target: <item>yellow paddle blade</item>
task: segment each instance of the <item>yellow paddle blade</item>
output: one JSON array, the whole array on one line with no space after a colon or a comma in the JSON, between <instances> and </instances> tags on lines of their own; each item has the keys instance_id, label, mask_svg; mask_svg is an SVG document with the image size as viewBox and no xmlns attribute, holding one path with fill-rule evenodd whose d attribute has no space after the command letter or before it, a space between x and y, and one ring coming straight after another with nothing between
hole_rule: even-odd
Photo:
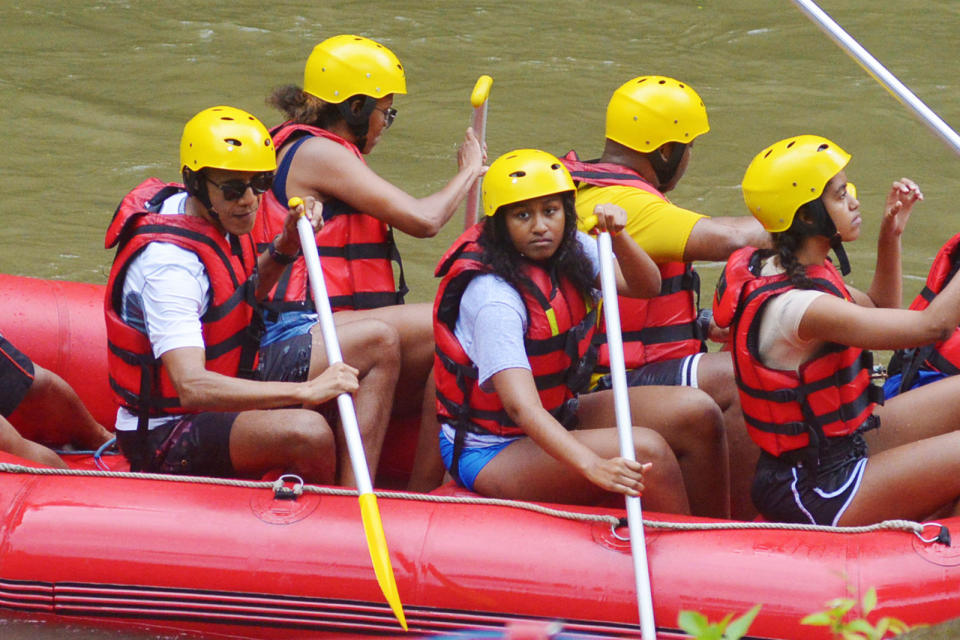
<instances>
[{"instance_id":1,"label":"yellow paddle blade","mask_svg":"<svg viewBox=\"0 0 960 640\"><path fill-rule=\"evenodd\" d=\"M375 495L371 493L359 494L359 502L361 510L362 521L374 570L380 587L397 619L404 630L408 629L400 600L388 551L381 519Z\"/></svg>"}]
</instances>

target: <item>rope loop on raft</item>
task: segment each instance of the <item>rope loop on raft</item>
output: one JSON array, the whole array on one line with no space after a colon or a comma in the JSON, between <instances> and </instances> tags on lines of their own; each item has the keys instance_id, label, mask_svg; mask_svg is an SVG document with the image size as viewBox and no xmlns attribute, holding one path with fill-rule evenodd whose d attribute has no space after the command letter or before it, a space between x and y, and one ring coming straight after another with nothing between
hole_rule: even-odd
<instances>
[{"instance_id":1,"label":"rope loop on raft","mask_svg":"<svg viewBox=\"0 0 960 640\"><path fill-rule=\"evenodd\" d=\"M277 499L295 499L304 493L319 495L357 497L357 489L351 489L304 484L302 479L292 474L284 475L272 482L210 477L170 475L166 474L38 467L0 462L0 472L22 474L52 476L100 477L212 485L271 490ZM644 519L643 526L653 530L671 531L774 530L809 531L845 534L857 534L878 531L902 531L912 533L926 544L938 543L950 547L950 536L948 528L938 523L922 523L901 519L888 520L868 526L845 527L805 524L724 521L710 522L673 522ZM630 540L617 534L617 529L627 526L626 519L612 515L583 513L554 508L535 503L502 499L466 496L448 496L383 490L373 492L378 498L454 504L474 504L519 509L568 520L609 525L614 537L623 541ZM924 537L924 530L932 526L938 532L932 537Z\"/></svg>"}]
</instances>

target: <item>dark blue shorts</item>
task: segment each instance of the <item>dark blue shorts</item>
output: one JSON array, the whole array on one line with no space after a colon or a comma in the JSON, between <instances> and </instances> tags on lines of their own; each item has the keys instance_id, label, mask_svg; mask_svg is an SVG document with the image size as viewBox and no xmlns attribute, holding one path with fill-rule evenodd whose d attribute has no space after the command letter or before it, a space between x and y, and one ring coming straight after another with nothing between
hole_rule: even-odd
<instances>
[{"instance_id":1,"label":"dark blue shorts","mask_svg":"<svg viewBox=\"0 0 960 640\"><path fill-rule=\"evenodd\" d=\"M219 477L232 477L236 474L230 458L229 444L230 434L235 420L239 414L234 412L208 412L187 415L150 430L143 446L137 431L117 431L117 438L120 449L129 460L135 461L141 446L147 451L142 472Z\"/></svg>"},{"instance_id":2,"label":"dark blue shorts","mask_svg":"<svg viewBox=\"0 0 960 640\"><path fill-rule=\"evenodd\" d=\"M31 360L0 334L0 416L9 417L20 404L32 385L34 378L34 366Z\"/></svg>"},{"instance_id":3,"label":"dark blue shorts","mask_svg":"<svg viewBox=\"0 0 960 640\"><path fill-rule=\"evenodd\" d=\"M313 345L313 335L309 332L274 342L261 348L259 355L260 359L257 375L258 379L264 381L295 382L304 382L308 379ZM332 427L337 423L339 413L336 398L318 406L317 410Z\"/></svg>"},{"instance_id":4,"label":"dark blue shorts","mask_svg":"<svg viewBox=\"0 0 960 640\"><path fill-rule=\"evenodd\" d=\"M679 358L655 362L647 364L635 369L626 370L627 387L648 386L654 385L663 386L686 386L698 388L697 377L697 369L701 353L699 353ZM612 389L612 382L609 374L598 379L590 391L600 391Z\"/></svg>"},{"instance_id":5,"label":"dark blue shorts","mask_svg":"<svg viewBox=\"0 0 960 640\"><path fill-rule=\"evenodd\" d=\"M828 461L822 462L814 475L803 462L793 464L762 451L759 459L751 493L754 504L765 519L775 522L814 524L835 526L859 490L867 461L867 447L860 433L844 438L829 438L833 443Z\"/></svg>"},{"instance_id":6,"label":"dark blue shorts","mask_svg":"<svg viewBox=\"0 0 960 640\"><path fill-rule=\"evenodd\" d=\"M260 349L258 375L259 380L289 382L303 382L307 380L311 359L313 339L312 334L309 332L272 343Z\"/></svg>"}]
</instances>

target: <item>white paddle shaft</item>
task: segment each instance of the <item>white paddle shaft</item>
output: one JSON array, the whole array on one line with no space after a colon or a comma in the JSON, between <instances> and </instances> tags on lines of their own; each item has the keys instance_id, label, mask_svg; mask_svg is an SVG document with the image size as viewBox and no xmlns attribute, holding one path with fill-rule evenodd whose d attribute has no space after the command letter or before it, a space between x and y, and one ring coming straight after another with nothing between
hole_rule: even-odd
<instances>
[{"instance_id":1,"label":"white paddle shaft","mask_svg":"<svg viewBox=\"0 0 960 640\"><path fill-rule=\"evenodd\" d=\"M612 243L609 233L601 232L597 238L599 253L602 291L612 384L621 457L631 460L636 460L633 439L633 429L626 382L626 374L618 304ZM656 634L648 563L645 542L640 498L627 496L626 506L638 601L639 615L643 640L655 640Z\"/></svg>"},{"instance_id":2,"label":"white paddle shaft","mask_svg":"<svg viewBox=\"0 0 960 640\"><path fill-rule=\"evenodd\" d=\"M307 269L313 300L318 313L320 326L324 340L328 363L332 365L343 360L323 276L313 227L305 216L301 216L296 224ZM359 494L369 493L373 491L352 397L349 393L342 393L337 398L337 403Z\"/></svg>"},{"instance_id":3,"label":"white paddle shaft","mask_svg":"<svg viewBox=\"0 0 960 640\"><path fill-rule=\"evenodd\" d=\"M812 0L792 0L794 4L824 31L829 37L852 57L873 77L903 104L914 112L930 129L950 146L955 153L960 153L960 135L945 122L882 64L864 48Z\"/></svg>"}]
</instances>

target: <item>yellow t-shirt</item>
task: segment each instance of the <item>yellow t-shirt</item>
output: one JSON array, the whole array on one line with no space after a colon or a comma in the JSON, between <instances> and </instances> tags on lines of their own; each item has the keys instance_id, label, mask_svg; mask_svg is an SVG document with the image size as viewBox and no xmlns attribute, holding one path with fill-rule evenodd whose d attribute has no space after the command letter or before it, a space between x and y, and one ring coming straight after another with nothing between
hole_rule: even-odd
<instances>
[{"instance_id":1,"label":"yellow t-shirt","mask_svg":"<svg viewBox=\"0 0 960 640\"><path fill-rule=\"evenodd\" d=\"M628 186L607 186L581 185L577 192L576 203L578 217L582 221L591 216L596 205L610 203L621 207L629 214L625 229L656 263L682 262L685 246L694 225L705 216L676 206L646 191Z\"/></svg>"}]
</instances>

